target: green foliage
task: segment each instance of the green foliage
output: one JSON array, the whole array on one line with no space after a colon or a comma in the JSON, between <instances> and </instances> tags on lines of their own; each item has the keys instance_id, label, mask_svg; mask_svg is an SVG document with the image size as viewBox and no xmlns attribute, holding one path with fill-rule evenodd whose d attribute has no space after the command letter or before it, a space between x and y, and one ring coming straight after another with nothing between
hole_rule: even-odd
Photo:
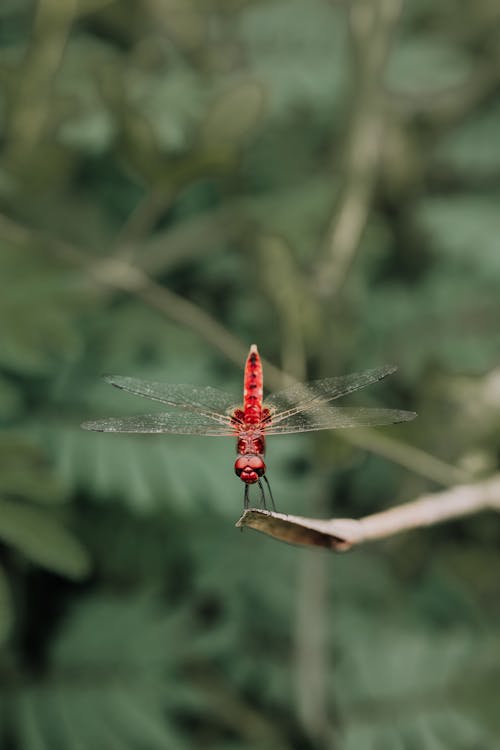
<instances>
[{"instance_id":1,"label":"green foliage","mask_svg":"<svg viewBox=\"0 0 500 750\"><path fill-rule=\"evenodd\" d=\"M60 504L66 500L63 486L56 478L42 449L24 436L11 432L3 434L0 440L0 496L15 498L25 498L37 503L44 505Z\"/></svg>"},{"instance_id":2,"label":"green foliage","mask_svg":"<svg viewBox=\"0 0 500 750\"><path fill-rule=\"evenodd\" d=\"M249 59L250 69L264 81L269 90L271 112L278 117L289 113L295 107L304 105L313 110L326 108L330 110L340 95L344 81L346 70L342 63L345 41L345 18L327 3L316 0L311 4L295 0L291 2L276 0L275 2L249 4L241 16L241 34Z\"/></svg>"},{"instance_id":3,"label":"green foliage","mask_svg":"<svg viewBox=\"0 0 500 750\"><path fill-rule=\"evenodd\" d=\"M494 735L469 714L468 708L479 690L483 691L481 702L487 698L491 685L485 663L494 664L497 645L494 640L484 642L480 645L464 633L447 633L445 637L423 633L388 629L386 623L374 624L369 644L361 641L353 652L350 636L346 638L345 647L336 671L336 702L343 717L344 731L343 748L375 748L379 746L404 748L409 740L427 748L493 746ZM351 621L349 628L355 627Z\"/></svg>"},{"instance_id":4,"label":"green foliage","mask_svg":"<svg viewBox=\"0 0 500 750\"><path fill-rule=\"evenodd\" d=\"M485 280L496 280L500 273L500 261L495 240L498 235L500 224L497 208L498 204L498 194L490 193L485 197L478 195L468 195L429 199L420 206L419 217L423 227L430 236L444 262L449 257L449 264L472 273Z\"/></svg>"},{"instance_id":5,"label":"green foliage","mask_svg":"<svg viewBox=\"0 0 500 750\"><path fill-rule=\"evenodd\" d=\"M95 156L108 150L116 133L116 124L108 108L104 93L96 75L100 67L115 71L120 64L120 58L116 51L93 36L81 35L73 40L64 58L64 62L57 80L57 90L61 97L69 98L71 103L65 118L60 123L58 134L61 143L81 153L88 153Z\"/></svg>"},{"instance_id":6,"label":"green foliage","mask_svg":"<svg viewBox=\"0 0 500 750\"><path fill-rule=\"evenodd\" d=\"M411 94L424 92L426 94L439 93L443 88L457 86L464 82L470 74L470 63L464 49L453 43L453 39L448 39L435 35L427 34L417 35L413 34L408 38L398 40L391 56L387 79L388 85L397 89Z\"/></svg>"},{"instance_id":7,"label":"green foliage","mask_svg":"<svg viewBox=\"0 0 500 750\"><path fill-rule=\"evenodd\" d=\"M466 174L472 178L481 179L490 175L494 176L500 164L500 147L496 136L500 112L500 105L496 102L492 102L490 106L481 111L474 117L461 122L438 146L436 150L436 157L441 163ZM465 216L470 216L471 206ZM476 228L481 229L479 222Z\"/></svg>"},{"instance_id":8,"label":"green foliage","mask_svg":"<svg viewBox=\"0 0 500 750\"><path fill-rule=\"evenodd\" d=\"M59 505L64 498L62 486L47 466L47 459L39 448L16 435L0 440L0 540L20 552L29 560L51 571L76 579L87 577L90 569L90 561L85 550L72 533L63 526L55 511L49 506ZM31 501L50 507L42 508L31 505Z\"/></svg>"},{"instance_id":9,"label":"green foliage","mask_svg":"<svg viewBox=\"0 0 500 750\"><path fill-rule=\"evenodd\" d=\"M395 362L400 371L364 395L365 403L419 410L419 420L386 433L475 473L498 470L498 322L500 318L498 16L493 4L409 0L395 26L379 91L364 58L392 4L361 0L346 7L323 0L112 3L106 0L15 2L0 2L0 582L0 745L9 750L140 750L200 747L216 750L309 750L331 746L343 750L494 750L498 744L498 603L499 527L493 516L406 535L342 557L322 556L313 576L303 552L235 527L244 489L233 473L234 443L229 439L93 434L79 429L82 421L162 409L112 388L100 376L110 373L168 382L218 386L241 400L241 367L235 342L256 343L266 360L315 378ZM267 441L268 472L279 511L321 516L358 516L403 502L436 488L417 465L414 471L326 436L296 435ZM366 224L336 295L321 298L314 281L330 248L329 228L344 206L345 229L366 213ZM368 143L356 144L360 122L382 106L385 132L373 175L366 173ZM326 715L327 729L307 716L305 695ZM129 262L152 280L130 275ZM370 28L362 45L353 38Z\"/></svg>"},{"instance_id":10,"label":"green foliage","mask_svg":"<svg viewBox=\"0 0 500 750\"><path fill-rule=\"evenodd\" d=\"M165 699L180 703L183 690L175 689L175 674L166 679L182 633L186 637L184 618L178 613L169 618L159 612L155 599L143 595L129 599L98 597L81 603L73 612L53 648L50 678L45 686L32 685L17 692L15 704L20 745L25 750L40 747L69 750L110 746L126 748L143 747L158 749L184 746L181 736L165 719Z\"/></svg>"},{"instance_id":11,"label":"green foliage","mask_svg":"<svg viewBox=\"0 0 500 750\"><path fill-rule=\"evenodd\" d=\"M21 551L28 559L52 571L77 579L84 577L88 574L90 565L88 557L84 549L75 538L45 512L36 508L30 508L8 501L0 501L0 538L6 543Z\"/></svg>"},{"instance_id":12,"label":"green foliage","mask_svg":"<svg viewBox=\"0 0 500 750\"><path fill-rule=\"evenodd\" d=\"M83 578L88 574L90 565L86 552L74 537L57 523L48 517L47 513L36 508L30 508L10 502L0 502L0 537L6 544L10 544L21 551L29 559L43 567L71 578Z\"/></svg>"},{"instance_id":13,"label":"green foliage","mask_svg":"<svg viewBox=\"0 0 500 750\"><path fill-rule=\"evenodd\" d=\"M77 304L79 295L78 280L66 267L45 257L40 248L26 249L3 242L0 254L0 270L3 286L0 302L0 319L2 323L2 345L0 353L0 364L22 374L43 375L52 371L66 361L74 359L81 354L81 341L76 329L74 316L78 308Z\"/></svg>"}]
</instances>

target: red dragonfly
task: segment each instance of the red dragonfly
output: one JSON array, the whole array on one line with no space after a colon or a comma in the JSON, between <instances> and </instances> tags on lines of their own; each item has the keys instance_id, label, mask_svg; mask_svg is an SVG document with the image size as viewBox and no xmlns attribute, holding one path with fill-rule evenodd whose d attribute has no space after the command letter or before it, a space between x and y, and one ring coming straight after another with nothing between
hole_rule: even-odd
<instances>
[{"instance_id":1,"label":"red dragonfly","mask_svg":"<svg viewBox=\"0 0 500 750\"><path fill-rule=\"evenodd\" d=\"M175 385L146 381L124 376L106 376L105 380L116 387L161 403L178 411L85 422L82 427L88 430L124 433L162 433L213 436L231 436L237 439L237 457L234 467L235 473L245 483L244 508L249 504L249 485L259 483L263 506L265 499L261 478L266 482L274 506L264 462L266 436L338 428L383 425L412 420L417 415L413 412L382 408L340 407L326 406L330 402L380 380L396 370L395 366L386 366L348 375L328 378L295 385L271 395L263 402L263 376L262 365L256 345L252 345L246 362L244 376L243 406L236 406L232 395L209 386Z\"/></svg>"}]
</instances>

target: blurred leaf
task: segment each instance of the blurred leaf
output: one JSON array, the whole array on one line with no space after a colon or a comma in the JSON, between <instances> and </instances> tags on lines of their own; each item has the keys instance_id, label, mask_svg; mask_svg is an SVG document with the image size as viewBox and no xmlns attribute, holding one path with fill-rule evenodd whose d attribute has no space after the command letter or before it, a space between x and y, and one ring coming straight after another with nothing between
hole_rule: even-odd
<instances>
[{"instance_id":1,"label":"blurred leaf","mask_svg":"<svg viewBox=\"0 0 500 750\"><path fill-rule=\"evenodd\" d=\"M0 17L7 17L15 14L20 12L18 11L26 12L31 9L31 4L30 0L6 0L2 4L0 8Z\"/></svg>"},{"instance_id":2,"label":"blurred leaf","mask_svg":"<svg viewBox=\"0 0 500 750\"><path fill-rule=\"evenodd\" d=\"M496 292L497 282L494 276L480 284L473 282L475 274L482 275L483 271L477 265L473 273L466 274L452 271L450 267L443 265L442 274L437 271L426 281L413 287L387 286L374 290L367 297L364 303L365 314L363 336L356 344L367 360L374 359L396 361L406 377L414 378L419 376L426 364L433 362L448 370L477 373L489 369L497 362L500 338L496 322L500 313L500 299Z\"/></svg>"},{"instance_id":3,"label":"blurred leaf","mask_svg":"<svg viewBox=\"0 0 500 750\"><path fill-rule=\"evenodd\" d=\"M319 317L318 308L311 296L305 279L290 247L281 237L274 235L265 235L260 238L259 246L261 277L261 284L271 300L279 315L283 332L282 355L284 360L283 369L288 372L299 372L304 359L304 348L303 341L310 341L314 339L315 333L318 329ZM280 284L276 284L276 278L280 278ZM284 349L289 348L286 356Z\"/></svg>"},{"instance_id":4,"label":"blurred leaf","mask_svg":"<svg viewBox=\"0 0 500 750\"><path fill-rule=\"evenodd\" d=\"M265 3L249 3L240 15L241 35L246 48L251 72L262 80L269 93L269 106L272 114L279 116L298 106L306 106L314 110L333 109L339 98L345 81L344 47L345 43L345 17L329 3L319 0L305 3L300 0L273 0Z\"/></svg>"},{"instance_id":5,"label":"blurred leaf","mask_svg":"<svg viewBox=\"0 0 500 750\"><path fill-rule=\"evenodd\" d=\"M132 678L135 672L147 684L153 678L161 681L166 666L171 661L175 664L179 656L173 647L182 631L189 626L186 612L178 612L166 615L158 598L150 592L126 597L99 595L83 601L73 609L52 649L52 666L63 674L67 670L82 668L97 670L96 677L102 664L108 664L108 678L112 678L115 668L119 673L126 665ZM130 686L135 685L132 679Z\"/></svg>"},{"instance_id":6,"label":"blurred leaf","mask_svg":"<svg viewBox=\"0 0 500 750\"><path fill-rule=\"evenodd\" d=\"M500 117L500 104L495 102L483 112L479 112L476 116L467 119L442 138L435 152L434 157L438 166L442 169L447 168L461 171L467 178L495 176L500 168L500 144L497 136Z\"/></svg>"},{"instance_id":7,"label":"blurred leaf","mask_svg":"<svg viewBox=\"0 0 500 750\"><path fill-rule=\"evenodd\" d=\"M160 25L169 36L173 37L183 50L191 51L202 45L207 21L206 16L197 5L195 0L169 0L159 3L154 0L148 0L147 6L154 18L156 24Z\"/></svg>"},{"instance_id":8,"label":"blurred leaf","mask_svg":"<svg viewBox=\"0 0 500 750\"><path fill-rule=\"evenodd\" d=\"M171 675L172 684L169 692L167 676L180 657L178 646L182 636L186 634L186 620L183 614L166 617L152 596L139 596L119 599L101 596L82 603L74 610L53 647L51 678L44 684L19 690L17 730L23 750L38 746L58 750L72 749L91 750L100 747L160 750L185 747L182 737L166 712L167 700L182 701L183 690Z\"/></svg>"},{"instance_id":9,"label":"blurred leaf","mask_svg":"<svg viewBox=\"0 0 500 750\"><path fill-rule=\"evenodd\" d=\"M288 183L281 188L275 189L245 198L242 203L246 213L264 227L266 232L280 235L287 239L291 247L296 248L301 259L311 258L311 247L318 247L328 217L335 192L331 178L320 176L298 185L293 183L294 175L285 174L292 180L292 186ZM271 153L262 155L268 159L272 158ZM262 171L258 165L261 176Z\"/></svg>"},{"instance_id":10,"label":"blurred leaf","mask_svg":"<svg viewBox=\"0 0 500 750\"><path fill-rule=\"evenodd\" d=\"M0 537L5 543L13 546L33 562L58 574L78 580L86 577L89 573L91 564L85 549L72 534L51 517L47 511L8 501L0 500Z\"/></svg>"},{"instance_id":11,"label":"blurred leaf","mask_svg":"<svg viewBox=\"0 0 500 750\"><path fill-rule=\"evenodd\" d=\"M240 488L237 482L232 480L231 445L230 441L203 440L189 437L179 440L172 436L134 436L87 433L77 427L73 429L59 429L50 436L53 444L57 473L70 488L85 487L99 498L117 498L142 512L150 512L156 507L174 506L190 513L207 503L226 513L234 506L235 494ZM220 471L225 465L228 471L228 482L220 480Z\"/></svg>"},{"instance_id":12,"label":"blurred leaf","mask_svg":"<svg viewBox=\"0 0 500 750\"><path fill-rule=\"evenodd\" d=\"M81 339L71 315L77 302L78 281L75 275L37 251L3 245L0 255L0 272L2 276L3 290L0 296L0 325L3 332L0 353L0 364L28 374L43 374L54 370L61 362L73 359L81 352Z\"/></svg>"},{"instance_id":13,"label":"blurred leaf","mask_svg":"<svg viewBox=\"0 0 500 750\"><path fill-rule=\"evenodd\" d=\"M430 198L420 204L418 218L422 226L432 237L436 253L440 258L442 263L446 256L455 266L460 263L462 267L473 274L472 278L500 283L500 216L498 210L499 195L491 194L487 197L476 195L462 195L450 197Z\"/></svg>"},{"instance_id":14,"label":"blurred leaf","mask_svg":"<svg viewBox=\"0 0 500 750\"><path fill-rule=\"evenodd\" d=\"M493 639L481 642L459 632L442 637L403 631L387 632L384 626L378 627L371 623L371 639L352 643L352 631L356 632L356 626L346 612L341 627L345 641L341 650L342 655L336 667L334 680L336 700L343 719L344 737L341 745L342 749L366 748L393 747L406 747L406 737L417 738L419 747L432 748L450 748L490 747L493 740L488 728L475 721L469 705L476 703L476 690L482 690L487 696L491 679L498 668L497 649ZM485 663L478 657L478 650L488 656Z\"/></svg>"},{"instance_id":15,"label":"blurred leaf","mask_svg":"<svg viewBox=\"0 0 500 750\"><path fill-rule=\"evenodd\" d=\"M0 493L6 496L21 498L45 504L59 504L67 499L63 486L57 480L48 462L47 456L41 448L19 433L7 433L0 436Z\"/></svg>"},{"instance_id":16,"label":"blurred leaf","mask_svg":"<svg viewBox=\"0 0 500 750\"><path fill-rule=\"evenodd\" d=\"M63 116L58 124L58 138L60 142L79 151L95 155L101 153L109 147L116 132L116 124L110 104L103 95L102 80L111 75L120 64L120 60L110 45L106 44L94 37L87 35L78 35L68 47L56 83L56 92L61 98L59 107Z\"/></svg>"},{"instance_id":17,"label":"blurred leaf","mask_svg":"<svg viewBox=\"0 0 500 750\"><path fill-rule=\"evenodd\" d=\"M204 109L207 91L201 80L189 65L188 66L173 54L157 66L155 70L143 70L139 67L130 68L125 79L128 100L136 112L141 114L152 129L157 139L158 145L161 149L174 154L183 151L188 145Z\"/></svg>"},{"instance_id":18,"label":"blurred leaf","mask_svg":"<svg viewBox=\"0 0 500 750\"><path fill-rule=\"evenodd\" d=\"M255 81L247 80L235 85L230 89L223 93L212 103L202 127L202 137L207 146L226 145L233 145L237 147L254 131L261 119L264 103L264 92L261 85Z\"/></svg>"},{"instance_id":19,"label":"blurred leaf","mask_svg":"<svg viewBox=\"0 0 500 750\"><path fill-rule=\"evenodd\" d=\"M456 86L466 81L471 68L471 64L463 50L446 39L430 33L425 36L419 36L415 35L397 40L389 60L387 76L387 82L390 87L406 94L425 93L430 94L439 92L446 88Z\"/></svg>"},{"instance_id":20,"label":"blurred leaf","mask_svg":"<svg viewBox=\"0 0 500 750\"><path fill-rule=\"evenodd\" d=\"M161 586L177 590L182 574L188 575L189 559L186 550L185 538L188 532L186 526L191 520L176 515L170 510L147 515L130 510L121 501L104 503L98 501L86 504L84 511L78 514L79 537L86 547L99 570L99 577L107 585L108 581L112 586L132 586L137 587L155 585L159 581ZM132 555L131 551L140 544L140 555Z\"/></svg>"},{"instance_id":21,"label":"blurred leaf","mask_svg":"<svg viewBox=\"0 0 500 750\"><path fill-rule=\"evenodd\" d=\"M428 272L417 280L410 279L407 284L385 283L370 286L365 274L365 260L358 268L358 281L363 287L363 338L356 343L365 356L378 356L398 363L407 375L417 376L426 362L434 362L451 371L479 373L494 366L498 359L500 336L496 322L500 314L500 298L497 292L500 281L500 247L498 243L498 214L494 197L482 197L469 195L427 199L419 204L417 215L419 225L423 230L431 264ZM397 260L404 260L404 249L397 248Z\"/></svg>"},{"instance_id":22,"label":"blurred leaf","mask_svg":"<svg viewBox=\"0 0 500 750\"><path fill-rule=\"evenodd\" d=\"M8 379L0 376L0 421L11 419L18 414L21 409L22 402L20 390Z\"/></svg>"},{"instance_id":23,"label":"blurred leaf","mask_svg":"<svg viewBox=\"0 0 500 750\"><path fill-rule=\"evenodd\" d=\"M215 378L212 354L208 347L200 347L199 339L196 335L159 316L155 311L134 300L127 300L119 306L108 308L104 317L99 312L90 323L92 349L89 353L90 367L85 363L92 380L90 391L91 401L101 408L109 404L118 391L109 388L101 379L102 374L113 372L118 373L133 370L138 377L175 382L194 382L193 371L200 382L206 379L207 384ZM124 408L134 408L134 403L143 409L147 402L129 398L122 401ZM68 394L62 389L62 396L74 402L75 394L71 389ZM87 381L85 392L89 389Z\"/></svg>"}]
</instances>

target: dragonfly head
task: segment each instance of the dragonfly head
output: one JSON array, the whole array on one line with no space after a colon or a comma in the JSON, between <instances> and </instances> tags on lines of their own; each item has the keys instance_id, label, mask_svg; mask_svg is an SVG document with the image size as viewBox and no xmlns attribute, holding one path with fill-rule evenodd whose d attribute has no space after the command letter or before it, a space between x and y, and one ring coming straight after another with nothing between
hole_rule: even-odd
<instances>
[{"instance_id":1,"label":"dragonfly head","mask_svg":"<svg viewBox=\"0 0 500 750\"><path fill-rule=\"evenodd\" d=\"M256 482L264 475L266 468L263 458L259 455L255 454L246 454L237 458L234 469L236 474L241 480L247 484L252 484Z\"/></svg>"}]
</instances>

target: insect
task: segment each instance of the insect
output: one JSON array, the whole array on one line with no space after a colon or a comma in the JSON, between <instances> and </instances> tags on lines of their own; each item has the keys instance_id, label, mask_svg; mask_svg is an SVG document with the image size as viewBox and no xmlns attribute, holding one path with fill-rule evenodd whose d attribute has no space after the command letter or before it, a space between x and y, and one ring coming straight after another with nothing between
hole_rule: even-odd
<instances>
[{"instance_id":1,"label":"insect","mask_svg":"<svg viewBox=\"0 0 500 750\"><path fill-rule=\"evenodd\" d=\"M332 377L292 386L268 396L263 403L263 374L262 365L256 345L251 345L246 362L244 376L243 405L236 406L232 395L209 386L173 385L136 379L124 376L106 376L105 380L116 387L158 402L177 410L146 415L104 419L82 423L83 429L106 432L131 433L162 433L213 436L231 436L236 438L237 457L234 467L235 474L245 483L244 508L249 506L249 485L257 483L260 487L262 503L265 507L265 495L262 480L266 481L273 507L274 502L267 477L264 459L266 436L339 428L382 425L412 420L417 415L413 412L382 408L340 407L327 406L330 402L380 380L398 369L393 366L386 366L344 376Z\"/></svg>"}]
</instances>

